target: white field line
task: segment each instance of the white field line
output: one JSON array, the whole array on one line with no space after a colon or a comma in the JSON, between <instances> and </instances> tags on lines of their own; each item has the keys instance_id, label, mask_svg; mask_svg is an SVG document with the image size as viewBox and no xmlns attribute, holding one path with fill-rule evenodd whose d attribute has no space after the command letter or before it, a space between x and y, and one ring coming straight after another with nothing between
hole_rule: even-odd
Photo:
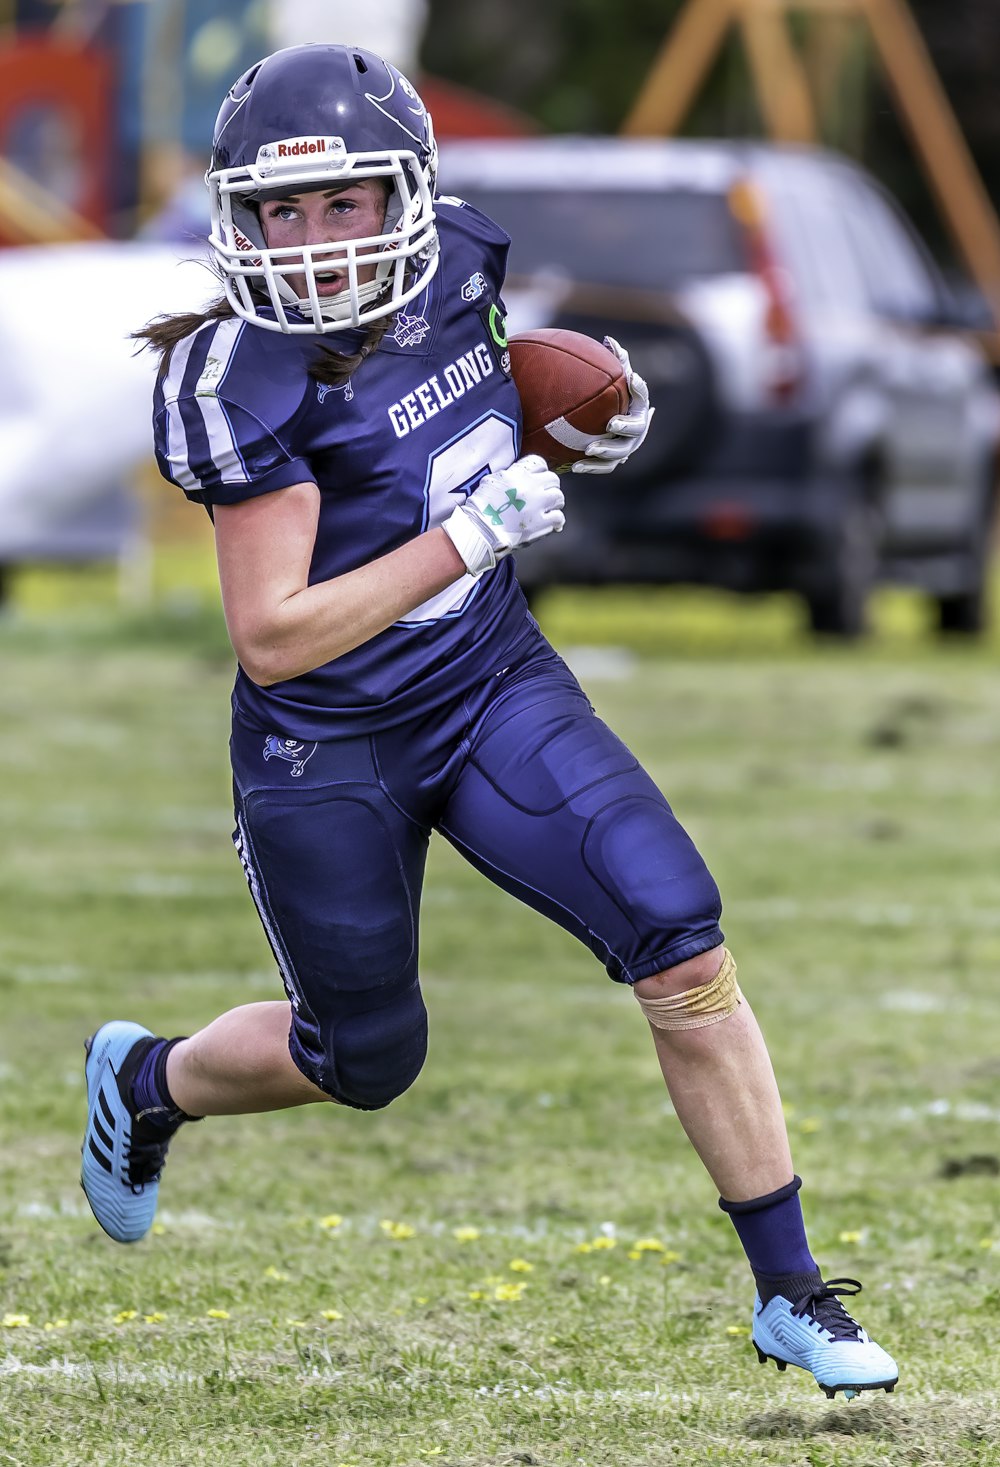
<instances>
[{"instance_id":1,"label":"white field line","mask_svg":"<svg viewBox=\"0 0 1000 1467\"><path fill-rule=\"evenodd\" d=\"M747 921L778 922L833 921L839 924L864 928L878 927L950 930L955 928L994 931L1000 928L1000 909L935 907L928 904L890 903L882 904L858 902L847 899L840 901L801 901L791 898L772 898L759 900L730 899L726 904L725 913Z\"/></svg>"},{"instance_id":2,"label":"white field line","mask_svg":"<svg viewBox=\"0 0 1000 1467\"><path fill-rule=\"evenodd\" d=\"M98 1380L102 1385L143 1386L201 1385L208 1375L167 1366L139 1367L76 1361L65 1358L39 1364L8 1354L0 1363L0 1378L23 1377L39 1379ZM571 1401L582 1404L590 1402L657 1402L674 1405L687 1405L705 1401L701 1393L682 1390L668 1391L659 1386L633 1389L598 1389L590 1391L559 1381L543 1383L506 1379L487 1385L461 1387L451 1383L448 1389L453 1396L465 1394L471 1397ZM412 1378L384 1382L380 1388L389 1394L404 1395L408 1398L421 1393L437 1396L440 1391L440 1380L424 1378L417 1372ZM308 1387L323 1387L340 1384L352 1373L341 1369L314 1368L295 1373L296 1384ZM259 1371L248 1373L230 1369L226 1374L231 1380L259 1379Z\"/></svg>"}]
</instances>

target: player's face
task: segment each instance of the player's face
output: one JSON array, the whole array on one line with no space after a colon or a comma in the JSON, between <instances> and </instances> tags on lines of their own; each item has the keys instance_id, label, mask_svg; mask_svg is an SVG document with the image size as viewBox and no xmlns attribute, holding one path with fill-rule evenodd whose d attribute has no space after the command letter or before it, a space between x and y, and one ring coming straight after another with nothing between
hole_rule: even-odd
<instances>
[{"instance_id":1,"label":"player's face","mask_svg":"<svg viewBox=\"0 0 1000 1467\"><path fill-rule=\"evenodd\" d=\"M331 243L374 236L383 232L388 190L381 180L368 178L320 191L312 191L264 202L260 207L260 219L265 243L270 249ZM346 261L339 267L335 257L317 276L317 290L320 297L336 295L348 287ZM286 279L299 296L304 298L308 294L304 275L288 275ZM370 265L358 269L358 283L363 284L374 278L376 266Z\"/></svg>"}]
</instances>

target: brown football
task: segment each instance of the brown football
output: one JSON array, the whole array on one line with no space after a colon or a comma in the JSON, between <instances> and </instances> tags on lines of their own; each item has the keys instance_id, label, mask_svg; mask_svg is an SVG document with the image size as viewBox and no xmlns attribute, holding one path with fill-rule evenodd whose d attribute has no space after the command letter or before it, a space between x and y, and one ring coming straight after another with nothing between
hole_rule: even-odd
<instances>
[{"instance_id":1,"label":"brown football","mask_svg":"<svg viewBox=\"0 0 1000 1467\"><path fill-rule=\"evenodd\" d=\"M522 333L509 339L511 373L521 400L523 416L522 455L539 454L552 469L562 472L583 455L590 440L603 434L611 417L628 412L630 398L624 371L616 355L600 342L574 331L549 327Z\"/></svg>"}]
</instances>

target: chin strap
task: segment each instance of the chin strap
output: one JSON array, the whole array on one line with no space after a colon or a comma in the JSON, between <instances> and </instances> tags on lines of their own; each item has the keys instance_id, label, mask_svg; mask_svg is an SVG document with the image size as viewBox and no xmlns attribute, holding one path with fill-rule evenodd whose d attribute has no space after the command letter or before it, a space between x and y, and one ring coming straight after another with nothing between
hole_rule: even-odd
<instances>
[{"instance_id":1,"label":"chin strap","mask_svg":"<svg viewBox=\"0 0 1000 1467\"><path fill-rule=\"evenodd\" d=\"M348 319L352 316L353 306L349 292L345 290L335 297L321 298L321 314L324 318L338 321ZM359 286L357 292L358 305L363 308L374 303L385 290L385 283L376 279ZM308 296L304 299L296 298L291 302L300 313L308 318L312 316L312 308Z\"/></svg>"}]
</instances>

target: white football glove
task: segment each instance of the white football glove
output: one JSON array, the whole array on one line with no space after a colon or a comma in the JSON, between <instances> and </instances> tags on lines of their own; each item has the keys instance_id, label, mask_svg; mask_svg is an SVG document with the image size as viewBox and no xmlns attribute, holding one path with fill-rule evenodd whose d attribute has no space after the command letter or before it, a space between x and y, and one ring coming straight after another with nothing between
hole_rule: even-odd
<instances>
[{"instance_id":1,"label":"white football glove","mask_svg":"<svg viewBox=\"0 0 1000 1467\"><path fill-rule=\"evenodd\" d=\"M564 498L557 476L538 455L529 455L516 461L508 467L485 476L442 526L455 545L470 574L477 578L515 549L564 528L565 519L563 514Z\"/></svg>"},{"instance_id":2,"label":"white football glove","mask_svg":"<svg viewBox=\"0 0 1000 1467\"><path fill-rule=\"evenodd\" d=\"M570 465L573 472L585 474L606 474L611 472L640 446L648 431L655 409L650 406L648 389L644 380L632 369L627 351L612 337L604 337L604 343L618 358L624 368L630 395L629 414L613 417L608 423L606 433L592 441L585 451L586 457Z\"/></svg>"}]
</instances>

